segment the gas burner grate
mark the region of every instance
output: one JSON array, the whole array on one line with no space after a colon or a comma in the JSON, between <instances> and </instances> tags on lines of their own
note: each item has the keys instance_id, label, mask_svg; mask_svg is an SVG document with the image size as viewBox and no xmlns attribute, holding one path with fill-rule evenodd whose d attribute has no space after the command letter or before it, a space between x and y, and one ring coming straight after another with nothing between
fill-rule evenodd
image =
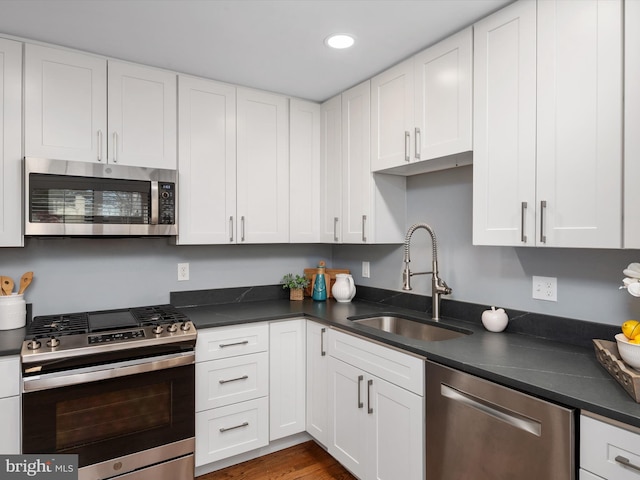
<instances>
[{"instance_id":1,"label":"gas burner grate","mask_svg":"<svg viewBox=\"0 0 640 480\"><path fill-rule=\"evenodd\" d=\"M88 317L86 313L77 313L75 314L50 315L35 317L27 327L27 337L32 338L39 338L51 336L58 336L88 333Z\"/></svg>"},{"instance_id":2,"label":"gas burner grate","mask_svg":"<svg viewBox=\"0 0 640 480\"><path fill-rule=\"evenodd\" d=\"M131 309L131 312L138 321L141 326L145 326L154 325L162 323L166 323L183 322L188 321L188 317L179 311L172 305L167 304L164 305L141 307Z\"/></svg>"}]
</instances>

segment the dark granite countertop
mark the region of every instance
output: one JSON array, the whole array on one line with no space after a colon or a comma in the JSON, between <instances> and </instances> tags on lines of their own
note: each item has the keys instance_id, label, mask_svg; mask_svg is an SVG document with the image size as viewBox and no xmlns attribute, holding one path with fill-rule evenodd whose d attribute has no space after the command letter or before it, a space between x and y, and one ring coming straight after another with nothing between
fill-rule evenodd
<instances>
[{"instance_id":1,"label":"dark granite countertop","mask_svg":"<svg viewBox=\"0 0 640 480\"><path fill-rule=\"evenodd\" d=\"M451 340L432 342L413 340L387 333L351 322L348 317L393 312L430 321L430 316L415 310L355 299L352 303L340 304L331 299L326 302L315 302L309 299L298 301L279 299L203 306L181 307L199 329L303 316L424 356L431 360L569 407L587 410L640 428L640 407L597 361L593 347L571 344L507 331L496 333L486 331L480 322L463 321L443 316L442 324L473 331L470 335Z\"/></svg>"}]
</instances>

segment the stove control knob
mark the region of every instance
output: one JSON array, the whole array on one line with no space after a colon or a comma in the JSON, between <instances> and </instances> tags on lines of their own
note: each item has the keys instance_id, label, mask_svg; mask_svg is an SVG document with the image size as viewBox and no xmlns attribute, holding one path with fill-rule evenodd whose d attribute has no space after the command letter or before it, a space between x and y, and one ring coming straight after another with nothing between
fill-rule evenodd
<instances>
[{"instance_id":1,"label":"stove control knob","mask_svg":"<svg viewBox=\"0 0 640 480\"><path fill-rule=\"evenodd\" d=\"M37 350L41 347L41 343L37 340L32 340L27 343L27 349L30 350Z\"/></svg>"},{"instance_id":2,"label":"stove control knob","mask_svg":"<svg viewBox=\"0 0 640 480\"><path fill-rule=\"evenodd\" d=\"M55 337L51 337L46 343L47 346L51 348L59 347L60 341L59 339Z\"/></svg>"},{"instance_id":3,"label":"stove control knob","mask_svg":"<svg viewBox=\"0 0 640 480\"><path fill-rule=\"evenodd\" d=\"M163 331L163 327L160 325L156 325L152 328L152 332L155 334L161 334Z\"/></svg>"},{"instance_id":4,"label":"stove control knob","mask_svg":"<svg viewBox=\"0 0 640 480\"><path fill-rule=\"evenodd\" d=\"M177 331L178 327L176 323L173 323L167 327L167 331L171 333L173 333Z\"/></svg>"},{"instance_id":5,"label":"stove control knob","mask_svg":"<svg viewBox=\"0 0 640 480\"><path fill-rule=\"evenodd\" d=\"M186 331L190 330L191 326L189 322L185 322L180 326L181 330L186 332Z\"/></svg>"}]
</instances>

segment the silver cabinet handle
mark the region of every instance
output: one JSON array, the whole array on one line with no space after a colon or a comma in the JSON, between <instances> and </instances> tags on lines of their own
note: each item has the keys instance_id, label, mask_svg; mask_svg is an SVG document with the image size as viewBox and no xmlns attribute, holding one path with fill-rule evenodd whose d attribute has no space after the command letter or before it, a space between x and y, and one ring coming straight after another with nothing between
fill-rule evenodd
<instances>
[{"instance_id":1,"label":"silver cabinet handle","mask_svg":"<svg viewBox=\"0 0 640 480\"><path fill-rule=\"evenodd\" d=\"M230 238L229 241L232 242L233 242L234 237L233 230L233 216L230 216L229 219L230 234Z\"/></svg>"},{"instance_id":2,"label":"silver cabinet handle","mask_svg":"<svg viewBox=\"0 0 640 480\"><path fill-rule=\"evenodd\" d=\"M322 328L320 338L321 342L320 346L321 356L325 356L326 355L326 351L324 349L324 335L326 331L326 328Z\"/></svg>"},{"instance_id":3,"label":"silver cabinet handle","mask_svg":"<svg viewBox=\"0 0 640 480\"><path fill-rule=\"evenodd\" d=\"M362 215L362 240L363 242L367 242L366 231L366 223L367 217L366 215Z\"/></svg>"},{"instance_id":4,"label":"silver cabinet handle","mask_svg":"<svg viewBox=\"0 0 640 480\"><path fill-rule=\"evenodd\" d=\"M540 202L540 239L541 243L546 243L546 236L544 233L544 220L547 204L548 203L544 200Z\"/></svg>"},{"instance_id":5,"label":"silver cabinet handle","mask_svg":"<svg viewBox=\"0 0 640 480\"><path fill-rule=\"evenodd\" d=\"M99 163L100 162L102 161L102 153L103 135L102 130L98 130L97 133L97 138L98 146L97 144L98 152L97 159Z\"/></svg>"},{"instance_id":6,"label":"silver cabinet handle","mask_svg":"<svg viewBox=\"0 0 640 480\"><path fill-rule=\"evenodd\" d=\"M640 466L638 466L630 462L630 460L620 455L617 455L614 460L619 463L626 467L630 468L637 471L640 471Z\"/></svg>"},{"instance_id":7,"label":"silver cabinet handle","mask_svg":"<svg viewBox=\"0 0 640 480\"><path fill-rule=\"evenodd\" d=\"M420 160L420 145L421 135L420 128L416 127L415 130L415 134L414 143L415 153L414 155L415 159Z\"/></svg>"},{"instance_id":8,"label":"silver cabinet handle","mask_svg":"<svg viewBox=\"0 0 640 480\"><path fill-rule=\"evenodd\" d=\"M219 348L223 348L231 346L245 345L249 343L249 340L246 340L237 342L225 344L219 344Z\"/></svg>"},{"instance_id":9,"label":"silver cabinet handle","mask_svg":"<svg viewBox=\"0 0 640 480\"><path fill-rule=\"evenodd\" d=\"M541 425L540 423L522 415L481 398L472 395L453 388L445 384L441 384L441 395L445 397L468 406L517 428L523 430L539 437L541 434Z\"/></svg>"},{"instance_id":10,"label":"silver cabinet handle","mask_svg":"<svg viewBox=\"0 0 640 480\"><path fill-rule=\"evenodd\" d=\"M114 132L113 135L113 150L112 161L115 163L117 163L117 150L118 140L118 136L117 132Z\"/></svg>"},{"instance_id":11,"label":"silver cabinet handle","mask_svg":"<svg viewBox=\"0 0 640 480\"><path fill-rule=\"evenodd\" d=\"M219 384L224 384L237 381L245 380L249 378L248 375L243 375L243 376L231 379L226 379L228 380L223 379L219 380Z\"/></svg>"},{"instance_id":12,"label":"silver cabinet handle","mask_svg":"<svg viewBox=\"0 0 640 480\"><path fill-rule=\"evenodd\" d=\"M333 226L334 232L334 241L336 242L340 241L339 240L337 233L337 226L339 219L338 217L334 217L334 222Z\"/></svg>"},{"instance_id":13,"label":"silver cabinet handle","mask_svg":"<svg viewBox=\"0 0 640 480\"><path fill-rule=\"evenodd\" d=\"M371 406L371 400L370 396L371 392L371 386L373 385L373 381L371 378L369 381L368 379L367 390L367 398L368 414L372 414L373 413L373 409Z\"/></svg>"},{"instance_id":14,"label":"silver cabinet handle","mask_svg":"<svg viewBox=\"0 0 640 480\"><path fill-rule=\"evenodd\" d=\"M244 242L245 240L245 217L243 216L241 216L241 242Z\"/></svg>"},{"instance_id":15,"label":"silver cabinet handle","mask_svg":"<svg viewBox=\"0 0 640 480\"><path fill-rule=\"evenodd\" d=\"M363 375L359 375L358 378L358 388L357 399L358 403L357 408L359 409L363 408L363 404L361 400L361 384L364 378Z\"/></svg>"},{"instance_id":16,"label":"silver cabinet handle","mask_svg":"<svg viewBox=\"0 0 640 480\"><path fill-rule=\"evenodd\" d=\"M250 424L247 422L243 422L243 423L232 427L224 428L224 427L219 429L220 432L223 433L232 430L248 426Z\"/></svg>"},{"instance_id":17,"label":"silver cabinet handle","mask_svg":"<svg viewBox=\"0 0 640 480\"><path fill-rule=\"evenodd\" d=\"M410 148L410 133L409 131L405 131L405 160L406 162L410 162L410 154L409 152Z\"/></svg>"},{"instance_id":18,"label":"silver cabinet handle","mask_svg":"<svg viewBox=\"0 0 640 480\"><path fill-rule=\"evenodd\" d=\"M525 218L527 206L527 202L522 202L521 205L521 240L522 244L527 242L527 237L525 233Z\"/></svg>"}]
</instances>

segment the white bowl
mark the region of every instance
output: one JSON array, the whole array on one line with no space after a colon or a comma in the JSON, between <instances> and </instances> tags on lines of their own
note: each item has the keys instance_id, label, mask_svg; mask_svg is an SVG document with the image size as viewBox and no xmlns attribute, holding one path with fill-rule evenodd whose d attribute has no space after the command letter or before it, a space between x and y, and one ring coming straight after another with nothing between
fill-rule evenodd
<instances>
[{"instance_id":1,"label":"white bowl","mask_svg":"<svg viewBox=\"0 0 640 480\"><path fill-rule=\"evenodd\" d=\"M640 344L635 344L629 343L629 339L622 333L617 333L615 337L620 355L625 363L635 369L640 370Z\"/></svg>"}]
</instances>

